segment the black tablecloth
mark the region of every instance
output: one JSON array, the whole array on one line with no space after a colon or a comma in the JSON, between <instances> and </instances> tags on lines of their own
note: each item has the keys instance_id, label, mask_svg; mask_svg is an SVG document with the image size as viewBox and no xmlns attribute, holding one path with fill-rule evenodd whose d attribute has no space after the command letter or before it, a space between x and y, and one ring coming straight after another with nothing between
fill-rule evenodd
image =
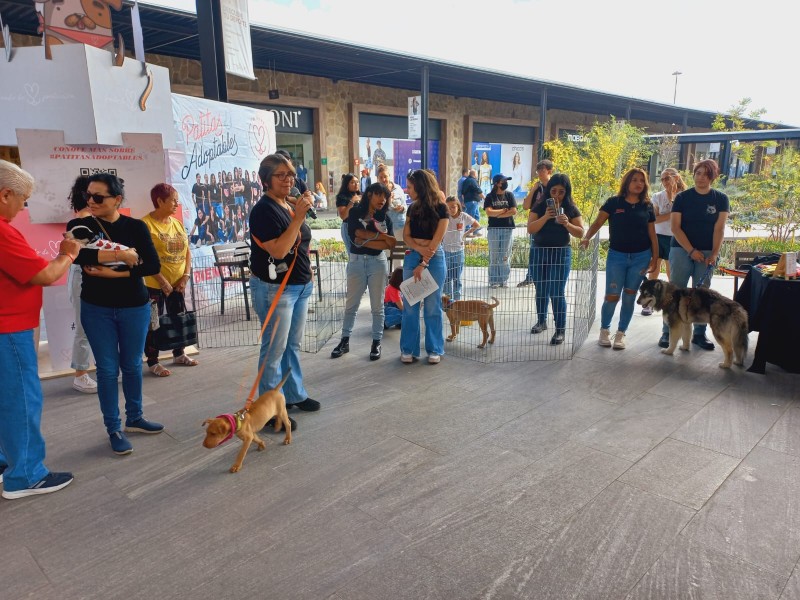
<instances>
[{"instance_id":1,"label":"black tablecloth","mask_svg":"<svg viewBox=\"0 0 800 600\"><path fill-rule=\"evenodd\" d=\"M790 281L770 278L753 269L746 277L735 298L748 312L750 331L758 331L759 335L753 362L748 371L764 374L767 361L793 373L800 373L800 281L794 280Z\"/></svg>"}]
</instances>

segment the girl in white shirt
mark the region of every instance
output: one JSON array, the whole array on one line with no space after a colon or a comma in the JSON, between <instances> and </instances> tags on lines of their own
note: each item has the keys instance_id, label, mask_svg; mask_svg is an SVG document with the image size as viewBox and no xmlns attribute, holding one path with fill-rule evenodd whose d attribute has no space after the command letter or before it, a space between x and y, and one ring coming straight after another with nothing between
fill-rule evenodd
<instances>
[{"instance_id":1,"label":"girl in white shirt","mask_svg":"<svg viewBox=\"0 0 800 600\"><path fill-rule=\"evenodd\" d=\"M449 196L446 200L449 215L448 226L443 239L443 246L447 273L443 288L443 293L449 296L452 301L460 300L462 285L461 278L465 260L464 253L464 238L467 233L473 232L480 228L479 222L462 210L459 202L455 196Z\"/></svg>"}]
</instances>

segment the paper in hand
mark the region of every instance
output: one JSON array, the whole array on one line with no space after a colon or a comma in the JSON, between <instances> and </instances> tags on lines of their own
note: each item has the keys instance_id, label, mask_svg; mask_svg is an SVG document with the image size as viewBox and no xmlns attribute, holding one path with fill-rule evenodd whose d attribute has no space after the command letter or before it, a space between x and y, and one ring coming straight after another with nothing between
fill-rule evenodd
<instances>
[{"instance_id":1,"label":"paper in hand","mask_svg":"<svg viewBox=\"0 0 800 600\"><path fill-rule=\"evenodd\" d=\"M415 281L413 277L405 280L400 284L400 289L403 295L404 302L406 302L410 305L415 305L426 297L439 291L439 286L430 273L428 269L423 269L420 281Z\"/></svg>"}]
</instances>

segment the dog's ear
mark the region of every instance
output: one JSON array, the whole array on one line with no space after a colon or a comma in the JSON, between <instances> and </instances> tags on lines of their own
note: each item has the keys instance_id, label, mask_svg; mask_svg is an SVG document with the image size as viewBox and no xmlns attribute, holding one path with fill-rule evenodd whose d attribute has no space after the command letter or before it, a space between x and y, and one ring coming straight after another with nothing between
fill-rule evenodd
<instances>
[{"instance_id":1,"label":"dog's ear","mask_svg":"<svg viewBox=\"0 0 800 600\"><path fill-rule=\"evenodd\" d=\"M204 420L201 426L202 427L204 427L212 421L213 420L209 418L209 419Z\"/></svg>"}]
</instances>

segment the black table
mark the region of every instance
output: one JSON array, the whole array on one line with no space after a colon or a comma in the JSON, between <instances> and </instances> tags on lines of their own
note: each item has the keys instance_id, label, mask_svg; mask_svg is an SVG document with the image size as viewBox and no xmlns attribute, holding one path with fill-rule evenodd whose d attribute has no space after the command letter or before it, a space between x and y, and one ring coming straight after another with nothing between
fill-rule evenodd
<instances>
[{"instance_id":1,"label":"black table","mask_svg":"<svg viewBox=\"0 0 800 600\"><path fill-rule=\"evenodd\" d=\"M767 362L777 365L792 373L800 373L800 281L776 279L762 275L758 270L752 269L745 279L735 298L748 312L750 331L758 331L759 335L753 362L748 372L764 374Z\"/></svg>"}]
</instances>

